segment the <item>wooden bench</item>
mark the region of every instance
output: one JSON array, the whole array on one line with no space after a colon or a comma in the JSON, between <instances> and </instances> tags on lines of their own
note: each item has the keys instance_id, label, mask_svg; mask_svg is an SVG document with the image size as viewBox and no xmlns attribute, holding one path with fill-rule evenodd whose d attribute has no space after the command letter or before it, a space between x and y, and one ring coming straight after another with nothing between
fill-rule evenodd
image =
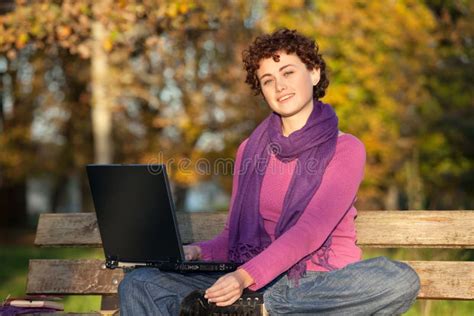
<instances>
[{"instance_id":1,"label":"wooden bench","mask_svg":"<svg viewBox=\"0 0 474 316\"><path fill-rule=\"evenodd\" d=\"M368 248L474 248L474 211L359 211L356 223L358 238L357 245ZM102 260L92 259L66 260L35 259L30 260L27 287L27 294L57 294L102 295L102 309L112 309L117 306L117 287L123 277L123 271L119 269L112 270L106 269ZM418 299L474 300L474 261L405 261L417 271L421 280L421 288ZM41 214L38 225L35 244L42 247L101 247L101 241L94 213L70 213L66 214ZM209 239L219 233L224 226L227 214L223 213L178 213L178 221L182 237L184 243Z\"/></svg>"}]
</instances>

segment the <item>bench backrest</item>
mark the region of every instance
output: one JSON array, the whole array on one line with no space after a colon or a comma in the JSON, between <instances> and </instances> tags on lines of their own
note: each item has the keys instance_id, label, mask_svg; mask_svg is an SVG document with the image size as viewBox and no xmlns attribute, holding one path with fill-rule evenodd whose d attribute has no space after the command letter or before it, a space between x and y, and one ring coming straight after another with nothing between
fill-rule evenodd
<instances>
[{"instance_id":1,"label":"bench backrest","mask_svg":"<svg viewBox=\"0 0 474 316\"><path fill-rule=\"evenodd\" d=\"M357 244L362 247L389 248L474 248L474 211L359 211L356 220ZM106 269L102 260L93 259L81 260L49 260L30 260L27 290L29 294L115 294L123 273L120 269L112 270ZM417 271L421 280L421 289L418 298L433 299L474 299L474 262L466 261L405 261ZM41 214L38 225L35 244L44 247L101 247L101 241L94 213L70 213L66 214ZM221 232L228 214L223 213L177 213L180 231L184 243L209 239Z\"/></svg>"}]
</instances>

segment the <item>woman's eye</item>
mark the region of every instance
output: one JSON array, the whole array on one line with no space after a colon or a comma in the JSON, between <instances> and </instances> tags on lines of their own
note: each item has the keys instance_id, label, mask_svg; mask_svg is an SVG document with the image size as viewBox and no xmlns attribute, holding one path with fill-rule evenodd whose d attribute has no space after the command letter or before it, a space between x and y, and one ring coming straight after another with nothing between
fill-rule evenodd
<instances>
[{"instance_id":1,"label":"woman's eye","mask_svg":"<svg viewBox=\"0 0 474 316\"><path fill-rule=\"evenodd\" d=\"M266 85L271 82L271 80L268 80L264 81L263 85Z\"/></svg>"},{"instance_id":2,"label":"woman's eye","mask_svg":"<svg viewBox=\"0 0 474 316\"><path fill-rule=\"evenodd\" d=\"M287 71L289 72L285 72L284 75L287 76L293 73L293 71Z\"/></svg>"}]
</instances>

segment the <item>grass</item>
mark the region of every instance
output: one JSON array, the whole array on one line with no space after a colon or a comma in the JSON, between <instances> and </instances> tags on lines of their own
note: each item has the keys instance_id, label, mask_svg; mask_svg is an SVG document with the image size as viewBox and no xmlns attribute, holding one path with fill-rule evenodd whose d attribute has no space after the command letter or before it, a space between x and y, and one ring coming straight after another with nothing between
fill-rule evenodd
<instances>
[{"instance_id":1,"label":"grass","mask_svg":"<svg viewBox=\"0 0 474 316\"><path fill-rule=\"evenodd\" d=\"M28 269L28 260L35 258L41 259L80 258L103 258L102 250L96 249L72 248L39 248L31 246L0 246L0 299L2 300L9 295L14 296L21 296L25 295L26 278ZM364 249L364 259L383 255L396 260L421 260L425 259L434 260L474 260L474 253L472 250L466 251L459 250L419 249ZM418 300L405 315L411 316L424 315L435 315L470 316L474 314L474 301L456 301ZM100 309L100 296L67 296L63 301L66 311L82 312L97 311Z\"/></svg>"}]
</instances>

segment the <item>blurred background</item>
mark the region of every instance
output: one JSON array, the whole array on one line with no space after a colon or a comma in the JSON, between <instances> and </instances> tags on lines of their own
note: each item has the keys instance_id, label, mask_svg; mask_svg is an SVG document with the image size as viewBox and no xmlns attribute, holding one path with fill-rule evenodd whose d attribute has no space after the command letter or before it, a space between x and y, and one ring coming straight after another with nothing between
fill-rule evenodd
<instances>
[{"instance_id":1,"label":"blurred background","mask_svg":"<svg viewBox=\"0 0 474 316\"><path fill-rule=\"evenodd\" d=\"M9 295L24 295L28 258L103 256L99 250L35 249L33 242L38 215L44 212L94 212L84 166L88 163L153 163L175 161L170 167L173 191L178 211L227 211L231 189L232 168L213 170L218 160L233 161L237 147L269 112L262 98L254 95L244 82L241 53L257 35L284 27L295 29L317 41L329 67L330 84L323 101L333 105L339 117L340 129L361 138L367 149L367 166L357 203L359 210L441 210L474 209L474 66L474 0L392 0L370 1L343 0L323 1L312 0L222 1L82 0L2 0L0 9L0 300ZM461 258L474 261L472 250L389 249L365 252L365 257L385 255L404 260ZM408 315L472 315L474 302L418 301ZM69 299L67 307L84 311L98 309L97 297Z\"/></svg>"}]
</instances>

